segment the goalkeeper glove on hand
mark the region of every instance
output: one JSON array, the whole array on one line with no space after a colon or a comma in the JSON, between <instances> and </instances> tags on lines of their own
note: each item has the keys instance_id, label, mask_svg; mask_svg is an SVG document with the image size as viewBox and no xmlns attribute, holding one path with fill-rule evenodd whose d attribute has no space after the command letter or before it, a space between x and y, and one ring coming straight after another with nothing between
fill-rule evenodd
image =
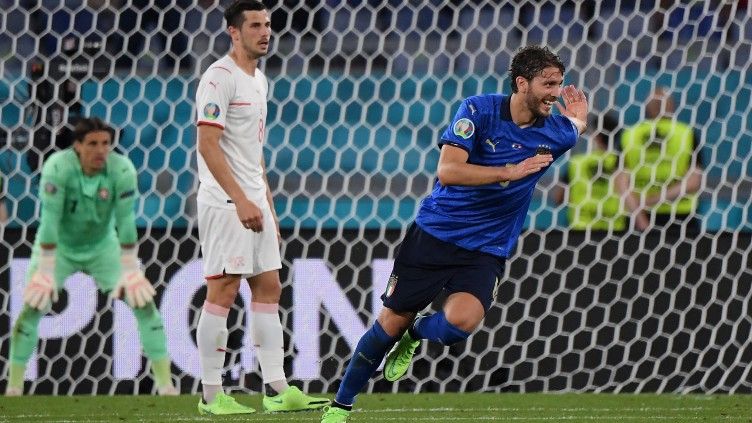
<instances>
[{"instance_id":1,"label":"goalkeeper glove on hand","mask_svg":"<svg viewBox=\"0 0 752 423\"><path fill-rule=\"evenodd\" d=\"M26 286L23 296L24 303L33 308L43 312L49 311L51 304L58 300L58 293L55 285L54 276L56 249L41 249L38 266Z\"/></svg>"},{"instance_id":2,"label":"goalkeeper glove on hand","mask_svg":"<svg viewBox=\"0 0 752 423\"><path fill-rule=\"evenodd\" d=\"M153 301L153 298L156 292L152 285L145 277L140 268L136 252L136 248L123 249L121 255L121 277L111 295L112 298L120 298L124 295L124 300L133 308L141 308Z\"/></svg>"}]
</instances>

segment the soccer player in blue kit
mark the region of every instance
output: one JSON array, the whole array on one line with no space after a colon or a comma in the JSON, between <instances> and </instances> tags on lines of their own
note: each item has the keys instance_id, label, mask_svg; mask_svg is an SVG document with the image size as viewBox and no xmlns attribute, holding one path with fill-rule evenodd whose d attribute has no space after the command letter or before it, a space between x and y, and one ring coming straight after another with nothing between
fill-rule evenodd
<instances>
[{"instance_id":1,"label":"soccer player in blue kit","mask_svg":"<svg viewBox=\"0 0 752 423\"><path fill-rule=\"evenodd\" d=\"M473 96L463 101L452 122L439 141L441 152L437 170L438 180L432 192L421 204L416 220L410 227L400 245L386 290L382 297L384 307L377 320L361 338L352 356L333 403L323 414L321 423L346 422L358 393L367 383L386 355L383 378L395 382L407 372L415 350L423 339L449 345L466 340L481 322L492 303L495 288L503 274L506 259L512 253L523 225L536 184L551 162L573 147L586 128L588 103L584 93L571 85L562 88L565 68L559 57L545 47L529 46L516 52L510 68L511 95L495 94ZM418 313L430 304L443 289L448 295L441 312L422 316ZM551 114L554 104L561 114Z\"/></svg>"}]
</instances>

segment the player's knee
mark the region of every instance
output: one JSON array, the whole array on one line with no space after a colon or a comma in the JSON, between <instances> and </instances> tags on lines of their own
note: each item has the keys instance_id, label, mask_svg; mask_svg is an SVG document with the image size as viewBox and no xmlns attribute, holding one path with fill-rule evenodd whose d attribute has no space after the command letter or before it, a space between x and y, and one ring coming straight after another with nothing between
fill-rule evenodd
<instances>
[{"instance_id":1,"label":"player's knee","mask_svg":"<svg viewBox=\"0 0 752 423\"><path fill-rule=\"evenodd\" d=\"M482 322L482 318L478 318L474 316L469 316L465 315L457 316L447 315L447 321L453 326L465 332L473 332L480 324Z\"/></svg>"},{"instance_id":2,"label":"player's knee","mask_svg":"<svg viewBox=\"0 0 752 423\"><path fill-rule=\"evenodd\" d=\"M12 334L19 335L28 334L32 331L36 333L40 321L44 314L36 309L25 305L13 326Z\"/></svg>"},{"instance_id":3,"label":"player's knee","mask_svg":"<svg viewBox=\"0 0 752 423\"><path fill-rule=\"evenodd\" d=\"M249 278L248 281L254 301L265 303L276 304L279 302L282 291L278 273L277 271L269 271Z\"/></svg>"},{"instance_id":4,"label":"player's knee","mask_svg":"<svg viewBox=\"0 0 752 423\"><path fill-rule=\"evenodd\" d=\"M447 320L450 324L459 329L466 332L473 332L481 323L485 315L485 311L480 301L475 297L467 293L458 293L451 296L445 305L444 310Z\"/></svg>"},{"instance_id":5,"label":"player's knee","mask_svg":"<svg viewBox=\"0 0 752 423\"><path fill-rule=\"evenodd\" d=\"M153 300L141 307L131 307L135 316L138 318L139 316L143 318L151 318L155 316L159 317L158 311L155 303Z\"/></svg>"},{"instance_id":6,"label":"player's knee","mask_svg":"<svg viewBox=\"0 0 752 423\"><path fill-rule=\"evenodd\" d=\"M281 284L266 284L264 285L260 285L252 289L252 295L255 302L259 302L273 304L278 304L280 299L281 293Z\"/></svg>"},{"instance_id":7,"label":"player's knee","mask_svg":"<svg viewBox=\"0 0 752 423\"><path fill-rule=\"evenodd\" d=\"M377 320L383 329L388 335L393 337L400 336L408 327L412 322L415 316L415 313L409 312L396 312L386 307L382 309L382 310Z\"/></svg>"},{"instance_id":8,"label":"player's knee","mask_svg":"<svg viewBox=\"0 0 752 423\"><path fill-rule=\"evenodd\" d=\"M145 355L151 360L155 360L163 358L167 356L166 337L163 322L160 314L154 302L152 302L143 307L132 309L136 318L140 336L140 341L142 344Z\"/></svg>"},{"instance_id":9,"label":"player's knee","mask_svg":"<svg viewBox=\"0 0 752 423\"><path fill-rule=\"evenodd\" d=\"M207 281L207 295L206 300L210 303L226 308L230 308L234 302L240 287L240 277L227 277L221 279L211 280Z\"/></svg>"}]
</instances>

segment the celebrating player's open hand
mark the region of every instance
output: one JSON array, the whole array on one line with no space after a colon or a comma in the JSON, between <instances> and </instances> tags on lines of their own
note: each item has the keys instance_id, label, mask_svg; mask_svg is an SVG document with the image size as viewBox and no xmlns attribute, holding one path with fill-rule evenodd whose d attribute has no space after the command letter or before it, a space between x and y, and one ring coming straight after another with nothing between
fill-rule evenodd
<instances>
[{"instance_id":1,"label":"celebrating player's open hand","mask_svg":"<svg viewBox=\"0 0 752 423\"><path fill-rule=\"evenodd\" d=\"M568 117L577 123L578 128L582 134L587 123L588 101L583 91L578 89L573 85L567 85L562 90L561 95L564 105L558 102L555 103L558 109L561 114ZM579 126L581 122L582 127Z\"/></svg>"}]
</instances>

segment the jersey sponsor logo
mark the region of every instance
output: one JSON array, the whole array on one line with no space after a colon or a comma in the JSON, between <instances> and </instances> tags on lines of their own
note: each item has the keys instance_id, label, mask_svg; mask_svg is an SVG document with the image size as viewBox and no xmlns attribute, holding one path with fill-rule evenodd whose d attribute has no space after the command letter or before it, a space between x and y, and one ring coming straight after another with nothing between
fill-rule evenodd
<instances>
[{"instance_id":1,"label":"jersey sponsor logo","mask_svg":"<svg viewBox=\"0 0 752 423\"><path fill-rule=\"evenodd\" d=\"M204 109L203 114L204 112L204 117L210 120L214 120L218 118L220 115L220 106L215 103L207 103Z\"/></svg>"},{"instance_id":2,"label":"jersey sponsor logo","mask_svg":"<svg viewBox=\"0 0 752 423\"><path fill-rule=\"evenodd\" d=\"M485 142L488 145L492 148L493 152L495 152L495 148L499 141L495 142L491 142L493 141L489 139L486 139Z\"/></svg>"},{"instance_id":3,"label":"jersey sponsor logo","mask_svg":"<svg viewBox=\"0 0 752 423\"><path fill-rule=\"evenodd\" d=\"M469 119L465 118L461 118L454 123L453 129L453 133L463 138L463 139L467 139L471 137L474 133L475 128L473 122Z\"/></svg>"},{"instance_id":4,"label":"jersey sponsor logo","mask_svg":"<svg viewBox=\"0 0 752 423\"><path fill-rule=\"evenodd\" d=\"M52 195L54 195L57 191L58 190L56 186L52 183L48 182L49 183L46 183L44 188L46 193Z\"/></svg>"},{"instance_id":5,"label":"jersey sponsor logo","mask_svg":"<svg viewBox=\"0 0 752 423\"><path fill-rule=\"evenodd\" d=\"M398 276L394 274L391 274L388 280L387 285L385 292L385 297L390 297L394 291L396 287L396 285L398 281Z\"/></svg>"},{"instance_id":6,"label":"jersey sponsor logo","mask_svg":"<svg viewBox=\"0 0 752 423\"><path fill-rule=\"evenodd\" d=\"M119 198L122 199L129 197L135 194L135 190L130 190L122 193L121 193Z\"/></svg>"},{"instance_id":7,"label":"jersey sponsor logo","mask_svg":"<svg viewBox=\"0 0 752 423\"><path fill-rule=\"evenodd\" d=\"M99 199L106 200L109 198L110 194L109 190L108 190L105 188L101 188L98 192Z\"/></svg>"}]
</instances>

